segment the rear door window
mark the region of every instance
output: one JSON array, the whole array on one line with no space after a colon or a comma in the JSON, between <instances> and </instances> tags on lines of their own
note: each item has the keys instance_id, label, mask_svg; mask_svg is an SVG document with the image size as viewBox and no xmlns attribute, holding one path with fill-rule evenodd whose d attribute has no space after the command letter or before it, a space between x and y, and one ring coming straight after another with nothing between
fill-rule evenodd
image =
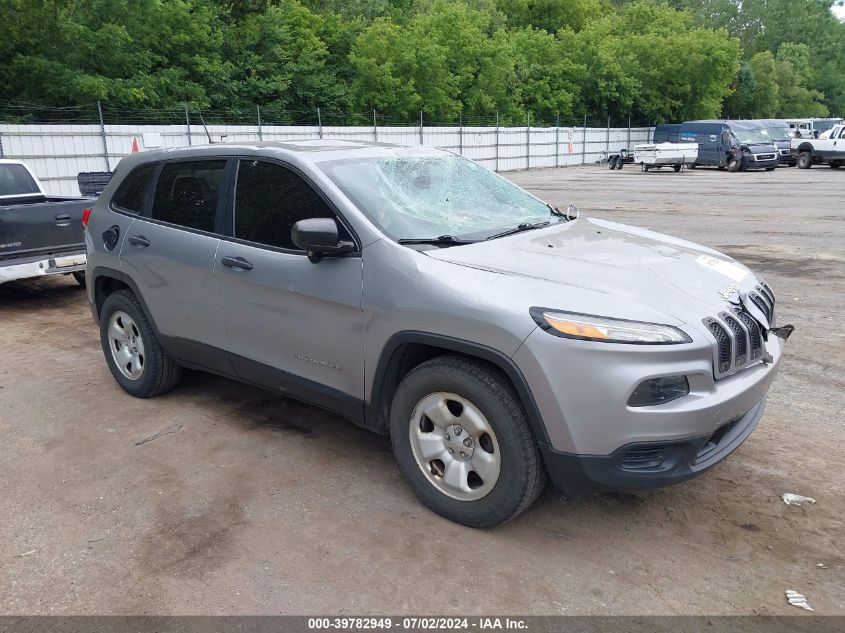
<instances>
[{"instance_id":1,"label":"rear door window","mask_svg":"<svg viewBox=\"0 0 845 633\"><path fill-rule=\"evenodd\" d=\"M129 173L120 185L112 200L112 206L117 210L128 213L141 214L146 211L150 188L150 182L159 163L148 163L136 167Z\"/></svg>"},{"instance_id":2,"label":"rear door window","mask_svg":"<svg viewBox=\"0 0 845 633\"><path fill-rule=\"evenodd\" d=\"M0 164L0 196L26 195L39 194L40 192L37 184L28 171L22 164Z\"/></svg>"},{"instance_id":3,"label":"rear door window","mask_svg":"<svg viewBox=\"0 0 845 633\"><path fill-rule=\"evenodd\" d=\"M298 174L280 165L258 160L241 160L239 165L235 197L234 222L234 237L259 244L291 250L299 250L291 241L291 229L298 220L313 218L336 218L335 214L318 193ZM344 235L343 228L339 225L340 236Z\"/></svg>"},{"instance_id":4,"label":"rear door window","mask_svg":"<svg viewBox=\"0 0 845 633\"><path fill-rule=\"evenodd\" d=\"M217 213L222 194L227 160L213 160L168 163L162 169L156 186L151 215L152 218L187 228L208 232L215 232Z\"/></svg>"}]
</instances>

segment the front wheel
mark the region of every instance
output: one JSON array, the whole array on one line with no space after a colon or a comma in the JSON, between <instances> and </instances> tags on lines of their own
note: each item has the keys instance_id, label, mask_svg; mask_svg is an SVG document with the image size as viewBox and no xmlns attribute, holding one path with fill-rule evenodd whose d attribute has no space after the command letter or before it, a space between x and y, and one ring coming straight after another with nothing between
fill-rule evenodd
<instances>
[{"instance_id":1,"label":"front wheel","mask_svg":"<svg viewBox=\"0 0 845 633\"><path fill-rule=\"evenodd\" d=\"M128 393L136 397L147 398L170 390L178 381L181 375L181 368L165 355L157 340L155 333L137 297L129 289L110 294L104 302L100 314L100 335L103 352L108 366L116 382Z\"/></svg>"},{"instance_id":2,"label":"front wheel","mask_svg":"<svg viewBox=\"0 0 845 633\"><path fill-rule=\"evenodd\" d=\"M727 164L727 171L731 173L735 173L739 171L741 167L741 159L733 155L729 160Z\"/></svg>"},{"instance_id":3,"label":"front wheel","mask_svg":"<svg viewBox=\"0 0 845 633\"><path fill-rule=\"evenodd\" d=\"M607 162L607 166L609 170L614 170L615 168L615 157L610 157Z\"/></svg>"},{"instance_id":4,"label":"front wheel","mask_svg":"<svg viewBox=\"0 0 845 633\"><path fill-rule=\"evenodd\" d=\"M644 172L648 172L651 166L644 163L642 163L641 166L642 171Z\"/></svg>"},{"instance_id":5,"label":"front wheel","mask_svg":"<svg viewBox=\"0 0 845 633\"><path fill-rule=\"evenodd\" d=\"M798 168L803 169L809 169L812 165L812 156L810 152L805 152L800 153L797 160L797 164Z\"/></svg>"},{"instance_id":6,"label":"front wheel","mask_svg":"<svg viewBox=\"0 0 845 633\"><path fill-rule=\"evenodd\" d=\"M493 527L514 518L534 501L546 484L546 475L538 448L523 409L506 380L493 369L462 358L439 357L417 366L401 381L393 400L390 416L391 443L401 472L416 495L432 510L453 521L472 527Z\"/></svg>"}]
</instances>

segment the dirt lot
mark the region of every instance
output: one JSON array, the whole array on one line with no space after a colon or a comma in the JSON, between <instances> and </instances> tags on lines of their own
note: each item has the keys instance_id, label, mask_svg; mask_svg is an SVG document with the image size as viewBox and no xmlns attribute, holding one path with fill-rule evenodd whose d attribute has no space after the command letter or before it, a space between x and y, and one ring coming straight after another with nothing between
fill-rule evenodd
<instances>
[{"instance_id":1,"label":"dirt lot","mask_svg":"<svg viewBox=\"0 0 845 633\"><path fill-rule=\"evenodd\" d=\"M314 408L226 380L192 372L170 395L146 401L125 396L107 372L83 291L69 278L4 285L0 294L0 613L240 614L411 613L488 614L797 614L785 601L784 589L802 591L819 614L845 614L845 429L845 341L841 324L845 312L845 170L816 169L734 174L700 170L680 173L586 168L512 173L511 178L556 205L576 201L584 214L645 226L721 249L763 273L779 295L779 322L797 325L758 431L730 459L696 480L672 488L640 494L604 494L569 502L548 491L524 516L499 529L478 532L445 521L418 504L395 468L388 442ZM805 493L819 502L809 507L786 507L779 498L783 492Z\"/></svg>"}]
</instances>

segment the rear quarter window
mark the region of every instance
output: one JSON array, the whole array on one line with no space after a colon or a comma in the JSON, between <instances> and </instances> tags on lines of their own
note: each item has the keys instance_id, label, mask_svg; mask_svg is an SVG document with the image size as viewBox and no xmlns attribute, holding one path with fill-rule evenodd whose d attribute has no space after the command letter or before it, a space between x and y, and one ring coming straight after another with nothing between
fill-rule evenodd
<instances>
[{"instance_id":1,"label":"rear quarter window","mask_svg":"<svg viewBox=\"0 0 845 633\"><path fill-rule=\"evenodd\" d=\"M157 163L149 163L135 167L126 177L120 185L112 199L112 206L119 211L135 214L142 214L147 209L150 189L150 182L158 165Z\"/></svg>"},{"instance_id":2,"label":"rear quarter window","mask_svg":"<svg viewBox=\"0 0 845 633\"><path fill-rule=\"evenodd\" d=\"M25 195L37 194L40 193L38 186L28 171L23 165L15 164L0 164L0 196Z\"/></svg>"}]
</instances>

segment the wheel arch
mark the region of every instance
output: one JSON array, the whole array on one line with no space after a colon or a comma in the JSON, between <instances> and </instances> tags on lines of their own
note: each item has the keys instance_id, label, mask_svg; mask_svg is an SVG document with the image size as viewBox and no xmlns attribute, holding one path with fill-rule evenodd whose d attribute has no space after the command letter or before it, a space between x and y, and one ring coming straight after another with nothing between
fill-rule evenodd
<instances>
[{"instance_id":1,"label":"wheel arch","mask_svg":"<svg viewBox=\"0 0 845 633\"><path fill-rule=\"evenodd\" d=\"M803 143L799 145L798 150L800 152L808 152L812 153L814 148L812 144L810 143Z\"/></svg>"},{"instance_id":2,"label":"wheel arch","mask_svg":"<svg viewBox=\"0 0 845 633\"><path fill-rule=\"evenodd\" d=\"M95 314L98 323L100 319L102 307L107 297L115 292L122 290L130 290L138 300L143 308L146 316L156 335L160 334L152 315L137 285L132 278L121 271L108 267L95 267L92 273L94 292L93 290Z\"/></svg>"},{"instance_id":3,"label":"wheel arch","mask_svg":"<svg viewBox=\"0 0 845 633\"><path fill-rule=\"evenodd\" d=\"M523 374L511 358L498 350L476 343L442 335L418 331L404 331L393 335L384 346L376 366L370 398L367 402L365 414L367 428L387 435L390 407L393 396L403 377L420 364L438 356L449 355L462 357L479 363L497 372L508 382L524 409L535 438L539 442L548 443L549 439L539 409Z\"/></svg>"}]
</instances>

